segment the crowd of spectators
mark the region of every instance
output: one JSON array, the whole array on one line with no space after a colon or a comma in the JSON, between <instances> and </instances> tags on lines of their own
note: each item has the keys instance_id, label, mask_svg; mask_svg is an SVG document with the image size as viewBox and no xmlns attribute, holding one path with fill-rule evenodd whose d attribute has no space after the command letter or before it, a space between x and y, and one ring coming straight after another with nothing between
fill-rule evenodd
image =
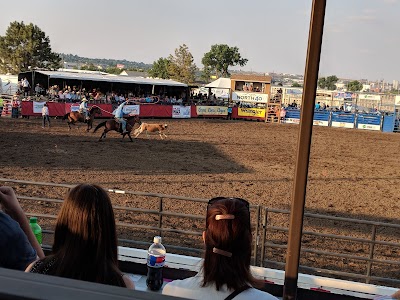
<instances>
[{"instance_id":1,"label":"crowd of spectators","mask_svg":"<svg viewBox=\"0 0 400 300\"><path fill-rule=\"evenodd\" d=\"M0 240L1 246L0 267L21 270L27 272L44 274L134 289L134 283L129 276L120 271L118 263L116 224L112 204L107 192L98 185L88 184L79 184L70 190L66 195L56 221L51 255L45 256L32 231L12 187L0 186L0 201L4 212L0 212ZM258 289L263 286L263 282L254 278L250 271L251 245L252 238L249 203L245 200L238 198L217 197L210 200L207 207L205 229L203 236L205 247L205 254L202 271L197 275L182 281L173 281L164 287L163 293L166 294L194 299L223 299L227 296L239 299L254 299L277 300L273 296Z\"/></svg>"}]
</instances>

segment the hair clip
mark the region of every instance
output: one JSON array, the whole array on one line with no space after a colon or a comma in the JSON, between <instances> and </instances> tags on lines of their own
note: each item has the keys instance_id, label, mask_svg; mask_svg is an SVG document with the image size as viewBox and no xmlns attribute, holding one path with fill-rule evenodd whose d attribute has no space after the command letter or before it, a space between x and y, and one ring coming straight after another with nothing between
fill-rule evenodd
<instances>
[{"instance_id":1,"label":"hair clip","mask_svg":"<svg viewBox=\"0 0 400 300\"><path fill-rule=\"evenodd\" d=\"M215 220L230 220L235 219L235 216L231 214L228 214L224 215L217 215L215 216Z\"/></svg>"},{"instance_id":2,"label":"hair clip","mask_svg":"<svg viewBox=\"0 0 400 300\"><path fill-rule=\"evenodd\" d=\"M232 253L227 251L222 250L214 247L213 249L213 253L214 253L224 256L228 257L232 257Z\"/></svg>"}]
</instances>

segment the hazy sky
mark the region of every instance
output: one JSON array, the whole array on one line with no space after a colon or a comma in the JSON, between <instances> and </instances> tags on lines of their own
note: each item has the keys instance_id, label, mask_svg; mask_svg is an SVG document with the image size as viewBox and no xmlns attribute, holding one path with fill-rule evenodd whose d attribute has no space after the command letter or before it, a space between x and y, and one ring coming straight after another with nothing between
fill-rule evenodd
<instances>
[{"instance_id":1,"label":"hazy sky","mask_svg":"<svg viewBox=\"0 0 400 300\"><path fill-rule=\"evenodd\" d=\"M251 0L245 1L229 0L145 0L141 1L131 0L96 1L80 0L59 1L49 0L21 0L14 2L0 0L1 17L0 22L0 35L4 35L9 23L13 21L31 22L40 27L50 38L52 49L57 52L69 53L92 58L114 58L149 63L173 53L175 48L184 43L188 46L198 66L202 68L201 61L204 54L210 50L211 45L222 43L238 47L243 57L248 58L249 63L241 69L263 72L279 72L303 74L307 43L311 0ZM335 75L339 77L358 79L366 78L371 80L382 79L390 82L394 79L400 80L400 0L327 0L327 9L320 72L322 76Z\"/></svg>"}]
</instances>

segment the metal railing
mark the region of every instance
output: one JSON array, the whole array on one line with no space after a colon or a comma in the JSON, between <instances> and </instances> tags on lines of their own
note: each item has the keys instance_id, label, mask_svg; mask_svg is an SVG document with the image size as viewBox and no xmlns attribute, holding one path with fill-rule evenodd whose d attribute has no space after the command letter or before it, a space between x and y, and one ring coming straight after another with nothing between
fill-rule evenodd
<instances>
[{"instance_id":1,"label":"metal railing","mask_svg":"<svg viewBox=\"0 0 400 300\"><path fill-rule=\"evenodd\" d=\"M359 280L370 283L390 284L400 288L400 275L398 271L400 264L400 225L382 222L349 218L311 213L305 213L302 249L301 272ZM132 245L145 249L150 245L151 237L156 234L164 237L166 247L171 251L181 254L200 256L203 252L201 237L204 224L207 200L205 199L106 188L113 201L119 233L119 243ZM253 243L252 264L256 266L282 268L285 263L285 257L287 242L289 211L252 205L251 210L253 234ZM41 220L44 235L51 237L53 233L54 223L59 206L64 200L49 197L21 195L21 189L29 193L30 189L26 186L43 186L43 193L50 192L54 195L54 189L62 188L56 193L60 198L64 197L66 191L75 185L25 181L0 178L0 182L5 182L16 188L17 194L28 216L38 216ZM31 210L33 200L46 207L45 203L51 207L38 213ZM136 200L135 206L119 205L121 196ZM128 218L130 222L118 220L121 213L123 218ZM183 206L174 212L173 205ZM52 243L51 239L47 238L48 244ZM186 225L182 220L187 220ZM192 225L194 229L187 227Z\"/></svg>"}]
</instances>

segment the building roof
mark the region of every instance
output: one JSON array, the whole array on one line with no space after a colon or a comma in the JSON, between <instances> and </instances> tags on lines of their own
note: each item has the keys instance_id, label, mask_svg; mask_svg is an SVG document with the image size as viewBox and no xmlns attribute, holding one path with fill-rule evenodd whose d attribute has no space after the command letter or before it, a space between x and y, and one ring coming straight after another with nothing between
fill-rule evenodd
<instances>
[{"instance_id":1,"label":"building roof","mask_svg":"<svg viewBox=\"0 0 400 300\"><path fill-rule=\"evenodd\" d=\"M237 74L232 74L231 77L232 80L241 81L261 82L271 83L272 78L271 76L255 75Z\"/></svg>"},{"instance_id":2,"label":"building roof","mask_svg":"<svg viewBox=\"0 0 400 300\"><path fill-rule=\"evenodd\" d=\"M229 78L220 78L216 80L204 86L204 87L209 88L215 88L226 89L230 89L231 87L231 79Z\"/></svg>"},{"instance_id":3,"label":"building roof","mask_svg":"<svg viewBox=\"0 0 400 300\"><path fill-rule=\"evenodd\" d=\"M59 71L35 71L35 72L43 74L52 78L64 79L79 80L89 80L96 81L113 82L133 84L142 84L155 85L172 86L187 87L187 85L183 83L171 80L163 79L156 79L150 78L136 77L122 76L104 73L82 73Z\"/></svg>"}]
</instances>

